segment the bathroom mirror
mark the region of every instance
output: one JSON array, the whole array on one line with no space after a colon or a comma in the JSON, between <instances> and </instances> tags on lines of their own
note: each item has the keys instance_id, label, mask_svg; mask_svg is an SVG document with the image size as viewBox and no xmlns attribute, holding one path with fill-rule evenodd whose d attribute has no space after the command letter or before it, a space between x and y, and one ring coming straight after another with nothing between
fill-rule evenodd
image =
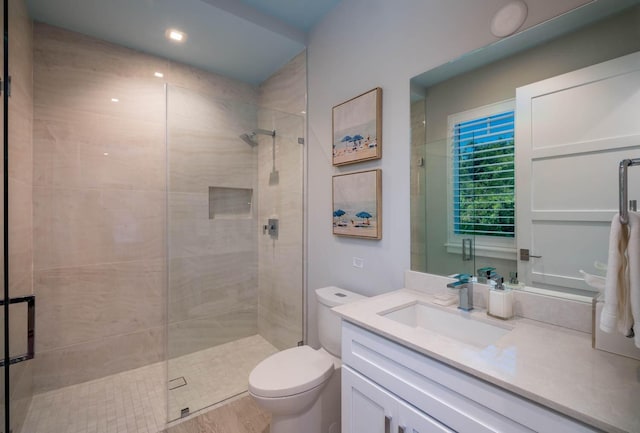
<instances>
[{"instance_id":1,"label":"bathroom mirror","mask_svg":"<svg viewBox=\"0 0 640 433\"><path fill-rule=\"evenodd\" d=\"M628 56L640 56L640 7L637 1L622 2L595 2L414 77L411 81L411 270L437 274L476 273L478 269L489 267L520 288L587 301L599 291L584 282L584 273L604 276L611 219L618 210L618 162L624 158L640 158L640 129L628 121L624 130L604 133L610 117L628 117L630 111L640 116L640 72L620 73L621 79L601 80L591 79L590 84L570 85L572 79L582 79L574 71ZM529 125L529 140L548 140L548 148L535 156L525 149L524 125ZM629 170L629 199L640 199L640 170ZM580 148L570 139L559 140L565 125L580 129ZM610 77L617 76L618 63L612 63ZM542 81L553 89L545 93L539 89Z\"/></svg>"}]
</instances>

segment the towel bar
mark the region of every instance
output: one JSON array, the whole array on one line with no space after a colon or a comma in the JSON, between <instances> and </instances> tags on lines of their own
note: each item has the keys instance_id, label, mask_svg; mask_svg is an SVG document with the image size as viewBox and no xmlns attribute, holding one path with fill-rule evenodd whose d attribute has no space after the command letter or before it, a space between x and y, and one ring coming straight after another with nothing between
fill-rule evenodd
<instances>
[{"instance_id":1,"label":"towel bar","mask_svg":"<svg viewBox=\"0 0 640 433\"><path fill-rule=\"evenodd\" d=\"M620 222L625 225L628 224L628 209L627 205L628 197L628 182L627 173L628 167L633 166L640 165L640 158L635 159L626 159L622 160L619 164L619 208Z\"/></svg>"}]
</instances>

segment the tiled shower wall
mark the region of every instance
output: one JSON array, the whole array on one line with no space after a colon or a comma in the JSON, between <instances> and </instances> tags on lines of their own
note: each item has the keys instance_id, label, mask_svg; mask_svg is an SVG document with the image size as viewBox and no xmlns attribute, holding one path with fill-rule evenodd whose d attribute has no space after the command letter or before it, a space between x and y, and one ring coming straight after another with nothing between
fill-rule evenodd
<instances>
[{"instance_id":1,"label":"tiled shower wall","mask_svg":"<svg viewBox=\"0 0 640 433\"><path fill-rule=\"evenodd\" d=\"M34 138L34 279L38 301L37 318L38 332L35 383L38 392L89 380L163 359L164 264L165 200L164 84L153 76L154 70L166 70L166 61L36 22L34 31L35 47L34 59L35 111Z\"/></svg>"},{"instance_id":2,"label":"tiled shower wall","mask_svg":"<svg viewBox=\"0 0 640 433\"><path fill-rule=\"evenodd\" d=\"M229 207L234 197L233 191L244 193L253 190L254 203L257 196L257 151L239 138L241 134L254 129L257 124L256 91L247 86L245 95L234 96L232 101L218 99L217 89L201 89L197 91L170 85L168 90L169 208L169 322L168 347L170 359L258 333L257 316L258 255L256 250L258 227L254 205L248 205L237 213ZM210 188L225 189L231 196L210 194ZM211 203L218 212L210 212L210 200L221 200ZM169 377L175 376L170 367Z\"/></svg>"},{"instance_id":3,"label":"tiled shower wall","mask_svg":"<svg viewBox=\"0 0 640 433\"><path fill-rule=\"evenodd\" d=\"M33 87L32 24L29 18L26 5L23 0L10 0L9 5L9 63L12 82L12 92L9 101L9 186L9 289L11 298L33 294L33 280L32 276L33 254L32 184L33 164L32 130L33 124ZM15 431L19 431L27 411L33 391L32 374L32 360L10 366L10 379L11 423ZM12 357L26 352L26 303L11 306L10 312L11 322L10 333L11 351Z\"/></svg>"},{"instance_id":4,"label":"tiled shower wall","mask_svg":"<svg viewBox=\"0 0 640 433\"><path fill-rule=\"evenodd\" d=\"M218 302L220 295L236 296L233 280L215 293L210 292L213 268L224 268L229 276L256 273L255 257L232 256L239 251L222 254L222 247L203 244L205 237L219 235L229 244L230 227L213 227L204 208L204 193L219 180L205 177L211 170L204 163L237 148L241 158L246 147L236 136L245 125L237 110L215 102L218 98L254 105L258 92L252 86L44 24L35 23L34 110L34 279L38 305L38 355L35 366L35 390L48 390L156 362L165 358L164 331L166 292L166 158L170 158L169 216L176 231L171 232L171 283L177 290L170 292L170 355L192 352L210 343L215 332L234 326L255 334L255 313L250 325L236 323L248 314L228 314L230 321L210 315L229 310ZM180 143L181 151L167 155L165 141L165 81L169 86L169 116L175 122L169 145ZM232 132L219 134L212 128L214 124L237 125ZM205 127L188 129L188 123L199 119ZM239 300L257 303L255 292ZM164 80L153 77L155 71L164 72ZM222 154L211 153L220 142ZM249 157L242 164L255 165Z\"/></svg>"}]
</instances>

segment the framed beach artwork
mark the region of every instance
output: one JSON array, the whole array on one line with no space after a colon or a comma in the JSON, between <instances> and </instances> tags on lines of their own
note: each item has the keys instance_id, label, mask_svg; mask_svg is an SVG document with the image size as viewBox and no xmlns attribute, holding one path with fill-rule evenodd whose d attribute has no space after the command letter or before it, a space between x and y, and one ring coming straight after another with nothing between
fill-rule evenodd
<instances>
[{"instance_id":1,"label":"framed beach artwork","mask_svg":"<svg viewBox=\"0 0 640 433\"><path fill-rule=\"evenodd\" d=\"M382 239L382 228L381 211L382 207L381 198L382 169L364 171L337 175L333 176L333 235L372 239Z\"/></svg>"},{"instance_id":2,"label":"framed beach artwork","mask_svg":"<svg viewBox=\"0 0 640 433\"><path fill-rule=\"evenodd\" d=\"M333 165L338 166L376 159L380 159L382 155L382 88L375 88L369 91L338 105L334 106L332 114L333 124L332 136L333 144Z\"/></svg>"}]
</instances>

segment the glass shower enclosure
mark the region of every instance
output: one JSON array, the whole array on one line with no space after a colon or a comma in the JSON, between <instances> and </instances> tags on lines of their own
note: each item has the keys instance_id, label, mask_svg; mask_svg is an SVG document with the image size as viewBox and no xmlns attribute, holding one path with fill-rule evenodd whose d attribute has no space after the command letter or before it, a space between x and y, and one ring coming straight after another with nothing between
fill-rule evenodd
<instances>
[{"instance_id":1,"label":"glass shower enclosure","mask_svg":"<svg viewBox=\"0 0 640 433\"><path fill-rule=\"evenodd\" d=\"M167 86L167 195L168 343L168 420L174 420L246 392L249 373L257 363L277 351L295 346L302 341L302 274L303 148L304 120L301 116L260 107L252 101L225 100L178 86Z\"/></svg>"}]
</instances>

